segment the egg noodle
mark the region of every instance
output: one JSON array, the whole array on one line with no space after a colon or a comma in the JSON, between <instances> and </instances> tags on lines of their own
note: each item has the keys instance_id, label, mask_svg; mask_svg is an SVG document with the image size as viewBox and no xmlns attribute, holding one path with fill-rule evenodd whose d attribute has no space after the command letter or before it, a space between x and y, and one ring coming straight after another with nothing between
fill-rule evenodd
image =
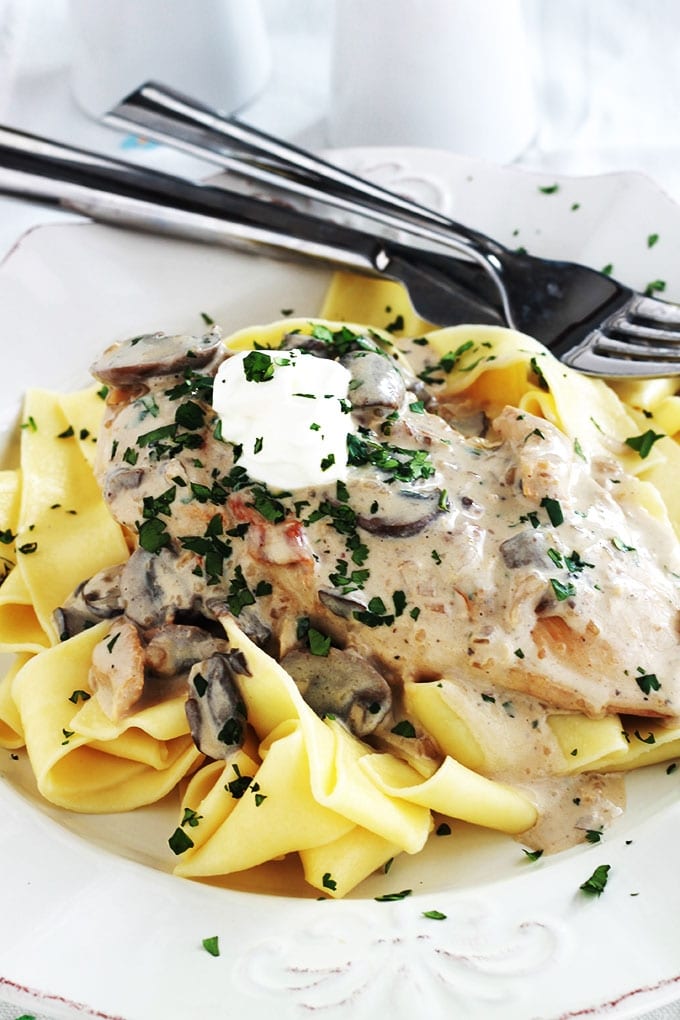
<instances>
[{"instance_id":1,"label":"egg noodle","mask_svg":"<svg viewBox=\"0 0 680 1020\"><path fill-rule=\"evenodd\" d=\"M157 703L143 703L116 720L104 712L88 681L94 648L109 635L110 619L63 640L54 622L54 612L83 580L126 559L130 551L122 529L112 517L93 472L105 393L96 386L68 396L36 389L27 393L21 426L21 466L0 472L0 535L4 580L0 589L0 650L15 657L0 685L0 746L16 752L25 747L41 796L62 809L94 813L125 812L159 801L175 789L181 802L167 854L176 874L190 878L229 876L297 853L308 885L332 897L342 897L398 853L418 854L441 820L460 820L514 835L533 829L541 809L512 766L522 755L523 732L505 743L497 738L504 720L484 727L465 687L446 675L405 685L404 700L410 714L434 740L443 754L436 767L422 766L356 737L339 719L314 713L285 669L251 640L232 615L221 621L230 647L244 656L248 674L238 683L248 719L245 744L225 760L207 760L191 737L182 690ZM557 427L585 460L606 455L623 469L621 491L664 529L680 537L680 402L674 381L625 382L614 387L568 370L535 340L507 329L477 325L435 329L417 320L398 286L337 274L320 315L323 322L368 322L414 357L425 349L435 362L459 352L436 392L438 400L464 400L493 419L508 404ZM597 717L564 710L548 715L550 751L544 773L559 777L620 772L680 756L680 722L623 717L610 711ZM245 329L224 342L231 350L276 346L286 330L310 331L308 319ZM626 440L651 434L649 450ZM394 338L417 336L418 346Z\"/></svg>"}]
</instances>

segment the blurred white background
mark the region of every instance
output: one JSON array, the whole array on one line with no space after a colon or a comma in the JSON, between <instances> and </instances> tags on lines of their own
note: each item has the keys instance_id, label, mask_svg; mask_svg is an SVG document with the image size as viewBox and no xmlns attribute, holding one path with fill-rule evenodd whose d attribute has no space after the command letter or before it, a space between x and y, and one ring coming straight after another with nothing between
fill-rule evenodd
<instances>
[{"instance_id":1,"label":"blurred white background","mask_svg":"<svg viewBox=\"0 0 680 1020\"><path fill-rule=\"evenodd\" d=\"M427 145L531 167L578 174L615 170L643 170L680 199L680 5L674 0L374 0L260 0L270 53L263 56L259 38L251 60L270 60L270 71L240 115L260 127L309 146L394 143ZM74 53L68 0L0 0L0 119L13 126L96 147L115 147L120 140L88 119L73 100L71 87ZM158 47L169 46L167 19L159 18L158 9L190 8L192 15L208 17L221 3L257 7L253 0L148 0L144 8ZM184 81L189 65L234 58L235 39L214 37L207 52L188 47L178 77ZM91 58L102 77L121 59L120 50L93 47ZM124 15L125 3L113 5L109 0L86 0L81 6Z\"/></svg>"}]
</instances>

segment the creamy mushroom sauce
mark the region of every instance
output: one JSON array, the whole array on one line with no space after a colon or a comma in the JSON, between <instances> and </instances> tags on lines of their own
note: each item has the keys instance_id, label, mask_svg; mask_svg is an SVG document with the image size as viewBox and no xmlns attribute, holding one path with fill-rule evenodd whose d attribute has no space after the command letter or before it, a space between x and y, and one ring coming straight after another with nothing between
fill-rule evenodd
<instances>
[{"instance_id":1,"label":"creamy mushroom sauce","mask_svg":"<svg viewBox=\"0 0 680 1020\"><path fill-rule=\"evenodd\" d=\"M282 492L253 481L239 464L239 450L222 439L211 401L211 381L227 355L215 330L201 340L160 334L135 339L101 356L92 373L110 386L96 472L113 515L127 529L134 552L128 563L82 590L60 612L63 633L74 632L80 618L118 616L115 626L128 629L91 680L106 711L119 715L131 711L145 688L163 689L158 680L175 668L150 663L147 650L163 629L182 628L184 651L174 677L197 673L196 663L206 659L206 646L191 654L192 628L208 643L207 655L226 656L219 618L231 613L245 631L287 667L314 710L342 717L352 730L379 748L390 748L428 775L442 757L437 744L412 720L412 732L405 735L404 685L448 677L474 702L477 721L514 695L513 712L503 719L517 767L500 775L490 761L486 773L528 786L539 805L558 804L539 824L533 843L551 849L583 837L621 809L620 780L585 775L561 783L546 780L558 750L545 722L548 715L573 710L593 716L617 712L669 719L680 714L678 545L668 529L627 498L620 467L612 459L587 463L550 422L508 406L490 423L473 415L481 434L465 435L438 413L435 397L401 360L389 356L374 338L318 326L313 337L282 337L282 348L302 348L307 356L339 358L352 375L348 481ZM220 665L228 703L221 717L200 716L196 691L189 687L189 712L196 743L213 757L238 729L238 673L247 665Z\"/></svg>"}]
</instances>

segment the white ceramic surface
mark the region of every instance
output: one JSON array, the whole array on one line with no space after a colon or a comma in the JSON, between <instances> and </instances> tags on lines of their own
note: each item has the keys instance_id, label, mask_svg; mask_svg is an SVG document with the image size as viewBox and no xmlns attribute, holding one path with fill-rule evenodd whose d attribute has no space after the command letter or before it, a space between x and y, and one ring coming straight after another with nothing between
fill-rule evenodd
<instances>
[{"instance_id":1,"label":"white ceramic surface","mask_svg":"<svg viewBox=\"0 0 680 1020\"><path fill-rule=\"evenodd\" d=\"M435 840L421 856L398 858L388 876L376 875L342 903L235 891L174 879L166 840L176 823L174 802L122 816L81 816L51 808L36 798L24 755L0 751L0 997L59 1016L165 1020L198 1016L296 1019L311 1015L354 1019L466 1016L472 1020L546 1020L582 1016L632 1017L680 996L679 886L676 861L680 827L680 769L669 776L661 765L629 778L629 808L601 840L531 864L516 841L457 824L451 837ZM0 375L0 429L9 458L23 390L28 385L68 388L87 382L87 365L104 344L147 329L200 330L205 311L227 329L280 317L281 308L314 315L328 280L327 271L86 225L41 227L25 236L0 266L3 369ZM363 150L341 154L348 164L512 243L540 252L587 261L597 267L613 262L616 274L637 286L663 277L669 297L680 297L680 209L646 180L629 174L581 180L545 178L426 150ZM578 887L603 862L611 865L609 884L601 898L586 898ZM413 894L399 902L375 902L374 896L411 888ZM202 938L220 938L221 956L215 959L201 948ZM446 913L444 921L425 918L430 909Z\"/></svg>"}]
</instances>

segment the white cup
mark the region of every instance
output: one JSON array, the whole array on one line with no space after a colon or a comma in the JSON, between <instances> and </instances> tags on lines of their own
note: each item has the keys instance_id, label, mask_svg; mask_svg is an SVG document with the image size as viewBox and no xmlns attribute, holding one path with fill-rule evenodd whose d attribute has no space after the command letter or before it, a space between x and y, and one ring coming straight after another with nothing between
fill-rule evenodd
<instances>
[{"instance_id":1,"label":"white cup","mask_svg":"<svg viewBox=\"0 0 680 1020\"><path fill-rule=\"evenodd\" d=\"M149 79L168 85L224 112L233 112L252 100L264 86L270 73L271 61L265 24L259 0L70 0L73 54L72 59L71 86L77 102L89 114L99 117Z\"/></svg>"},{"instance_id":2,"label":"white cup","mask_svg":"<svg viewBox=\"0 0 680 1020\"><path fill-rule=\"evenodd\" d=\"M434 147L503 162L516 158L533 141L537 120L533 70L520 0L337 0L332 49L332 78L328 141L334 146L371 145L408 145Z\"/></svg>"}]
</instances>

